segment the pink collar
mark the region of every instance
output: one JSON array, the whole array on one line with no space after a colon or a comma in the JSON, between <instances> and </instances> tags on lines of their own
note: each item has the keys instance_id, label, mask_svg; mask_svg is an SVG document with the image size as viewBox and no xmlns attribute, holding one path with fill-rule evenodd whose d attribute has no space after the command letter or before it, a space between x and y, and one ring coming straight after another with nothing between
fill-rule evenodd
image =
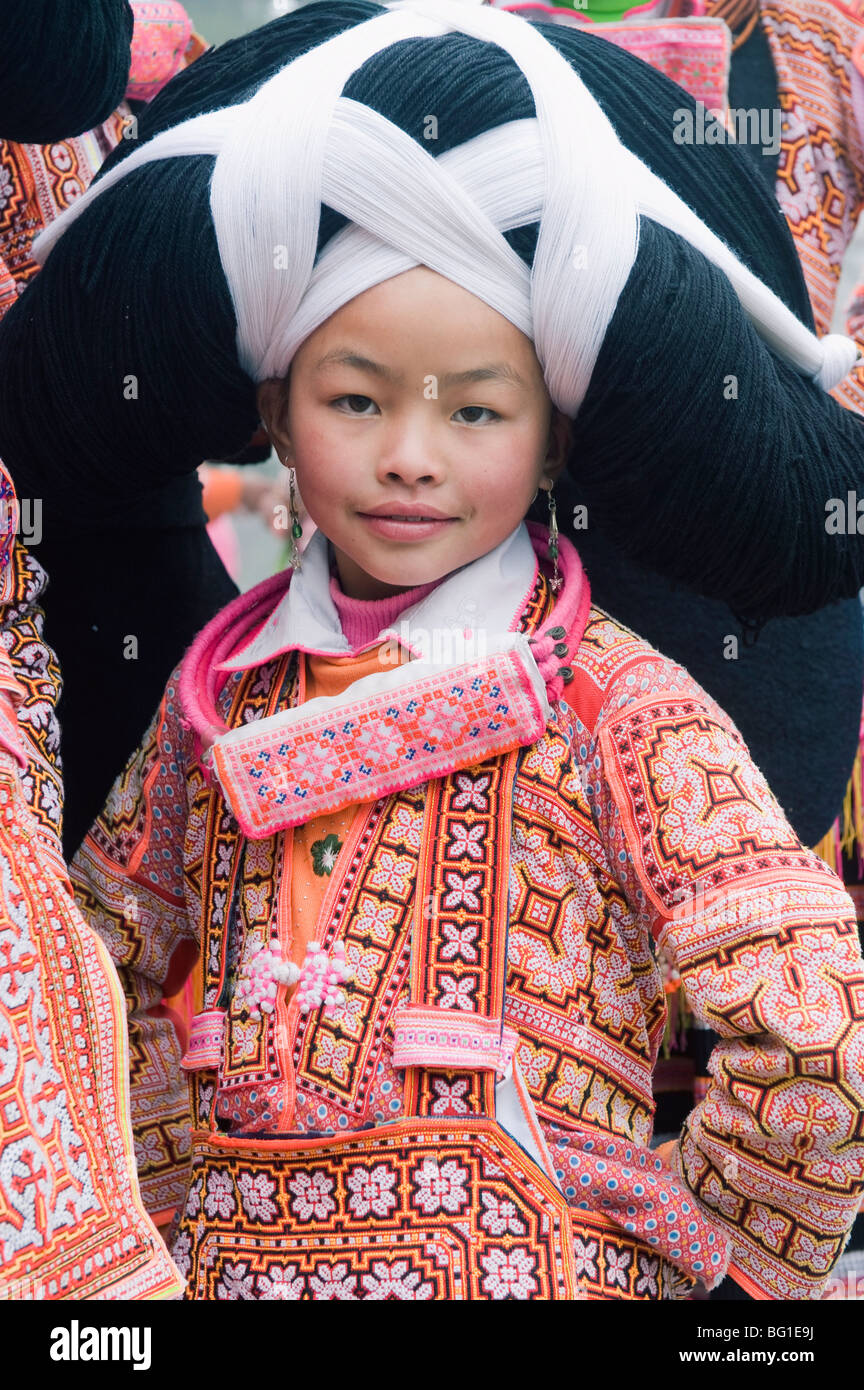
<instances>
[{"instance_id":1,"label":"pink collar","mask_svg":"<svg viewBox=\"0 0 864 1390\"><path fill-rule=\"evenodd\" d=\"M233 653L245 644L266 622L288 590L293 572L290 568L270 578L226 606L199 634L183 659L178 690L185 726L194 729L201 752L228 731L215 702L229 674L223 667ZM574 658L587 621L590 604L590 588L577 551L563 535L559 539L559 570L564 582L549 620L528 640L536 666L545 683L550 704L561 698L565 683L563 661ZM542 558L545 571L552 573L547 557L548 528L530 520L526 524L538 564ZM465 592L472 593L472 564L463 569ZM565 636L569 650L565 657L561 645Z\"/></svg>"}]
</instances>

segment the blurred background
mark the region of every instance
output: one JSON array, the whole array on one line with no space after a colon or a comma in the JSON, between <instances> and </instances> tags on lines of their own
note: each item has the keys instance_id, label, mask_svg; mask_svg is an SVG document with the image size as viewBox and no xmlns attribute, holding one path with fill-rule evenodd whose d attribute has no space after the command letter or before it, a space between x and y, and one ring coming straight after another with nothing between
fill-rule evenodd
<instances>
[{"instance_id":1,"label":"blurred background","mask_svg":"<svg viewBox=\"0 0 864 1390\"><path fill-rule=\"evenodd\" d=\"M194 22L196 31L212 43L219 43L258 27L279 15L299 7L297 0L184 0L185 8Z\"/></svg>"}]
</instances>

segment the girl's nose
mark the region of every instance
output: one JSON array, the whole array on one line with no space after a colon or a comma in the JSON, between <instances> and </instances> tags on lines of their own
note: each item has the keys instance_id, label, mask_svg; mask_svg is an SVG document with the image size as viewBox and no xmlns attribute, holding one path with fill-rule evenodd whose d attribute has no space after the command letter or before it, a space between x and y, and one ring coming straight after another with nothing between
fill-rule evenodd
<instances>
[{"instance_id":1,"label":"girl's nose","mask_svg":"<svg viewBox=\"0 0 864 1390\"><path fill-rule=\"evenodd\" d=\"M421 421L413 420L393 428L388 435L378 459L379 476L383 479L398 479L408 484L439 481L442 474L442 466L432 430Z\"/></svg>"}]
</instances>

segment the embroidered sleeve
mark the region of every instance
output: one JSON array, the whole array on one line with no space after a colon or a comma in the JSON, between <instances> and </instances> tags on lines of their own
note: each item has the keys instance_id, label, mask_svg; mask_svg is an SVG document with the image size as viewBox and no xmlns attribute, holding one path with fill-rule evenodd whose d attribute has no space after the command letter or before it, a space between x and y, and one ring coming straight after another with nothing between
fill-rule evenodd
<instances>
[{"instance_id":1,"label":"embroidered sleeve","mask_svg":"<svg viewBox=\"0 0 864 1390\"><path fill-rule=\"evenodd\" d=\"M40 840L51 858L56 872L65 880L67 873L61 846L63 793L60 753L60 731L56 710L63 685L56 656L43 638L44 615L39 602L47 581L44 570L24 546L16 542L9 561L8 576L8 598L0 603L0 631L16 689L9 694L14 704L24 761L21 774L22 789L34 815Z\"/></svg>"},{"instance_id":2,"label":"embroidered sleeve","mask_svg":"<svg viewBox=\"0 0 864 1390\"><path fill-rule=\"evenodd\" d=\"M653 653L611 682L596 726L604 774L612 794L600 827L629 897L658 944L678 970L692 1012L721 1036L710 1060L711 1083L706 1097L689 1115L672 1161L693 1193L731 1238L730 1274L760 1299L818 1299L851 1229L864 1186L864 979L853 906L836 876L798 840L731 720L681 668Z\"/></svg>"},{"instance_id":3,"label":"embroidered sleeve","mask_svg":"<svg viewBox=\"0 0 864 1390\"><path fill-rule=\"evenodd\" d=\"M0 744L14 756L21 770L21 787L35 819L37 834L60 878L67 878L61 847L62 817L62 790L59 728L56 709L62 687L56 656L43 639L44 615L39 603L47 581L44 570L17 538L21 525L21 510L10 476L0 461ZM26 518L30 523L39 515L35 512Z\"/></svg>"},{"instance_id":4,"label":"embroidered sleeve","mask_svg":"<svg viewBox=\"0 0 864 1390\"><path fill-rule=\"evenodd\" d=\"M0 1285L4 1298L44 1299L147 1298L176 1296L183 1285L141 1204L129 1130L125 1009L116 977L103 947L86 925L45 850L31 810L23 796L18 766L5 749L0 748L0 1051Z\"/></svg>"},{"instance_id":5,"label":"embroidered sleeve","mask_svg":"<svg viewBox=\"0 0 864 1390\"><path fill-rule=\"evenodd\" d=\"M180 988L196 957L195 931L187 911L183 869L186 810L183 735L175 714L176 671L140 748L115 783L105 807L71 864L71 877L80 908L111 954L125 991L129 1015L132 1117L142 1194L147 1210L160 1216L174 1208L185 1192L190 1126L188 1086L179 1066L181 1051L174 1025L162 1006L162 997Z\"/></svg>"}]
</instances>

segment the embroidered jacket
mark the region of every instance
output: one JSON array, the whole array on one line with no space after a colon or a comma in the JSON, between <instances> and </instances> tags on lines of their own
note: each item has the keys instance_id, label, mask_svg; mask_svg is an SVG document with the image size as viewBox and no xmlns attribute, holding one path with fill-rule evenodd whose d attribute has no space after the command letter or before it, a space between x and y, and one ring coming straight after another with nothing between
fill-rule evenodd
<instances>
[{"instance_id":1,"label":"embroidered jacket","mask_svg":"<svg viewBox=\"0 0 864 1390\"><path fill-rule=\"evenodd\" d=\"M758 1298L818 1298L850 1230L864 1186L864 976L853 906L833 872L798 841L729 718L686 672L594 607L569 663L574 673L536 742L521 752L510 802L494 802L490 765L470 766L448 778L449 814L433 820L455 867L445 875L451 915L436 1004L470 1012L482 975L472 914L482 896L508 885L509 935L504 1017L516 1035L516 1057L574 1220L576 1267L600 1297L657 1297L658 1256L710 1286L728 1269ZM416 895L425 893L434 781L363 802L334 866L316 934L328 954L342 947L353 974L340 1007L303 1013L283 999L256 1020L233 991L251 942L291 944L284 906L291 872L292 830L242 843L241 867L232 882L237 827L219 791L209 785L179 697L177 671L149 730L72 866L79 904L110 950L129 994L135 1126L142 1188L154 1212L180 1204L216 1221L223 1197L188 1189L188 1128L218 1121L233 1136L307 1137L385 1125L403 1114L405 1075L392 1056L398 1009L408 995L412 914ZM219 709L232 729L303 703L301 651L346 651L315 536L287 590L255 637L229 659ZM450 576L403 618L432 630L452 626L461 599L480 600L479 624L532 634L552 611L555 600L524 525L493 553ZM689 1117L672 1153L649 1152L653 1109L651 1080L666 1017L660 953L677 967L692 1011L719 1034L707 1095ZM158 1005L201 949L195 1007L227 1009L227 1029L212 1064L184 1079L175 1030ZM476 1072L456 1069L429 1072L417 1114L461 1116L474 1112ZM349 742L340 746L334 785L361 766ZM601 1208L614 1224L612 1237L579 1224ZM252 1211L225 1182L234 1222Z\"/></svg>"}]
</instances>

